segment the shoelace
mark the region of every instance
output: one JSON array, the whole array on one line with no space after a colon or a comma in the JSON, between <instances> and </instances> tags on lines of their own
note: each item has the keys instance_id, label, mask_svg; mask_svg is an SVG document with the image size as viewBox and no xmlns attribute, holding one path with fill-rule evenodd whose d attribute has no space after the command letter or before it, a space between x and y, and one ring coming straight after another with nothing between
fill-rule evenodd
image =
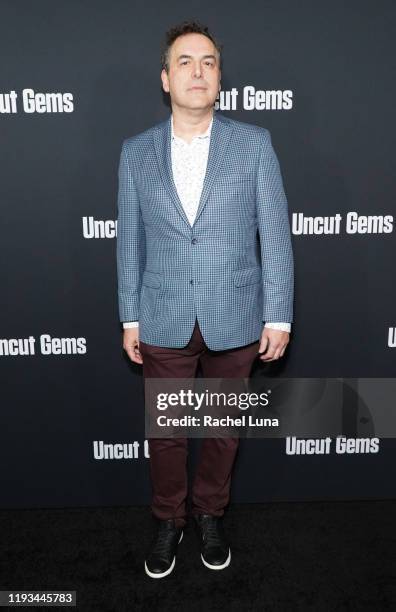
<instances>
[{"instance_id":1,"label":"shoelace","mask_svg":"<svg viewBox=\"0 0 396 612\"><path fill-rule=\"evenodd\" d=\"M157 540L153 549L153 553L160 555L164 554L168 552L173 539L175 536L175 530L171 529L165 525L161 525L159 529L158 536Z\"/></svg>"},{"instance_id":2,"label":"shoelace","mask_svg":"<svg viewBox=\"0 0 396 612\"><path fill-rule=\"evenodd\" d=\"M216 520L212 519L213 518L207 519L205 517L201 519L203 538L206 543L211 546L221 546L222 542L219 533L219 527Z\"/></svg>"}]
</instances>

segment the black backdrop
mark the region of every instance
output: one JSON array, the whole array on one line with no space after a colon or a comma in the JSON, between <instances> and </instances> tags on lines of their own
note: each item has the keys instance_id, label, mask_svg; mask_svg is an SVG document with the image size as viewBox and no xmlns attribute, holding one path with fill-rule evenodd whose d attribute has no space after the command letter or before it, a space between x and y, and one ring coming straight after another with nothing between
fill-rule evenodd
<instances>
[{"instance_id":1,"label":"black backdrop","mask_svg":"<svg viewBox=\"0 0 396 612\"><path fill-rule=\"evenodd\" d=\"M190 16L207 23L224 46L221 102L227 102L227 92L237 91L235 108L219 110L230 117L269 128L281 166L290 212L296 268L296 298L292 340L284 360L263 367L270 377L395 377L396 329L394 267L395 175L394 171L395 9L391 1L318 2L285 0L242 3L189 2L187 14L183 2L25 2L2 1L0 32L1 58L0 118L2 250L0 334L2 507L135 504L149 502L150 489L148 467L144 451L143 385L140 370L123 354L116 293L115 238L117 171L122 140L168 117L170 110L160 82L160 49L166 28ZM231 494L234 501L247 501L395 497L393 468L396 445L393 438L381 438L378 453L288 456L284 440L242 440ZM134 457L103 460L95 458L95 441L140 450ZM299 233L301 217L341 217L338 232L321 233L322 219L311 220L318 233ZM249 88L265 92L266 107L249 109ZM191 443L192 466L196 455L195 440Z\"/></svg>"}]
</instances>

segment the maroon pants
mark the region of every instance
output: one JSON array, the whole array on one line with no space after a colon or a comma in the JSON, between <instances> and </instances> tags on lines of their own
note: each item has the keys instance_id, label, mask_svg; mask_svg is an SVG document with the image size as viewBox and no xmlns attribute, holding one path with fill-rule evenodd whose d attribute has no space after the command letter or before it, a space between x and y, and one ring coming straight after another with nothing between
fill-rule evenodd
<instances>
[{"instance_id":1,"label":"maroon pants","mask_svg":"<svg viewBox=\"0 0 396 612\"><path fill-rule=\"evenodd\" d=\"M140 341L139 347L143 360L143 378L194 378L200 361L204 378L245 378L249 377L253 363L258 354L259 342L255 342L245 346L221 351L210 350L205 343L196 320L192 336L187 346L182 348L172 348L153 346ZM150 471L153 493L151 508L153 515L160 519L174 518L178 526L184 526L186 522L186 502L188 490L187 473L187 438L149 438L150 464ZM229 501L232 469L238 448L239 438L204 438L201 442L200 455L192 489L192 513L203 513L222 516Z\"/></svg>"}]
</instances>

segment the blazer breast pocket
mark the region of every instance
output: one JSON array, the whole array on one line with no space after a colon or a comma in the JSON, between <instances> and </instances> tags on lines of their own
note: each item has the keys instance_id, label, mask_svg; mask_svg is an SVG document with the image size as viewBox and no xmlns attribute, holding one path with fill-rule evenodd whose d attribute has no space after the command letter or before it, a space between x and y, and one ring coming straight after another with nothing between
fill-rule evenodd
<instances>
[{"instance_id":1,"label":"blazer breast pocket","mask_svg":"<svg viewBox=\"0 0 396 612\"><path fill-rule=\"evenodd\" d=\"M213 194L215 198L223 201L226 209L233 210L228 208L232 202L238 203L239 202L246 206L246 202L251 202L252 206L255 198L256 188L255 174L253 171L246 173L233 173L221 174L217 177L213 187Z\"/></svg>"},{"instance_id":2,"label":"blazer breast pocket","mask_svg":"<svg viewBox=\"0 0 396 612\"><path fill-rule=\"evenodd\" d=\"M230 184L251 182L254 183L255 177L255 171L250 171L248 172L243 172L223 173L219 175L217 180L222 183Z\"/></svg>"}]
</instances>

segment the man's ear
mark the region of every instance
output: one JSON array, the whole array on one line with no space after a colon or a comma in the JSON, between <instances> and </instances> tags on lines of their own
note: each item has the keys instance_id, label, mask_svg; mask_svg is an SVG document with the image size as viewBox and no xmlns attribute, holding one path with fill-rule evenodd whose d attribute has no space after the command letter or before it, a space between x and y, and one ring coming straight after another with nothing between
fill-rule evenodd
<instances>
[{"instance_id":1,"label":"man's ear","mask_svg":"<svg viewBox=\"0 0 396 612\"><path fill-rule=\"evenodd\" d=\"M169 82L167 74L165 69L162 69L161 74L162 85L165 92L168 93L169 93Z\"/></svg>"}]
</instances>

